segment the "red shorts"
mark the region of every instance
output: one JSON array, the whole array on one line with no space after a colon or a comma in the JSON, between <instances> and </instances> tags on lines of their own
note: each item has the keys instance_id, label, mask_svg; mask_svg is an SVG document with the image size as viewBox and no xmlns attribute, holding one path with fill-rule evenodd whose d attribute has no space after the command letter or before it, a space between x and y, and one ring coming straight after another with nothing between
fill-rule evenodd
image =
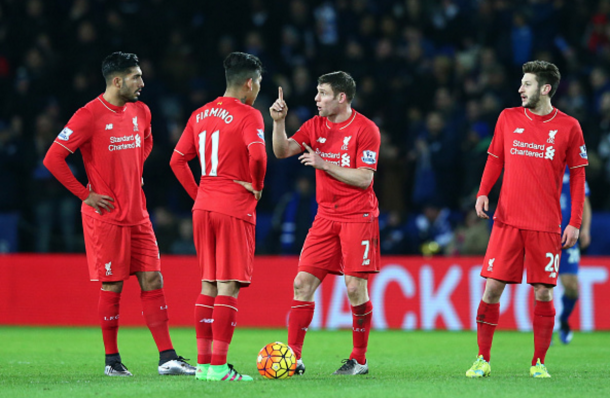
<instances>
[{"instance_id":1,"label":"red shorts","mask_svg":"<svg viewBox=\"0 0 610 398\"><path fill-rule=\"evenodd\" d=\"M111 282L127 280L134 272L147 272L160 271L160 256L155 235L150 220L143 224L131 226L123 226L103 222L94 218L83 215L82 220L90 278L93 281Z\"/></svg>"},{"instance_id":2,"label":"red shorts","mask_svg":"<svg viewBox=\"0 0 610 398\"><path fill-rule=\"evenodd\" d=\"M194 240L198 256L198 262L202 281L210 282L223 281L238 281L244 287L250 284L253 270L253 263L255 247L255 225L240 219L216 212L201 210L193 210Z\"/></svg>"},{"instance_id":3,"label":"red shorts","mask_svg":"<svg viewBox=\"0 0 610 398\"><path fill-rule=\"evenodd\" d=\"M316 216L306 238L299 260L299 271L309 272L322 280L327 273L342 275L348 275L368 279L368 274L379 272L380 262L379 237L379 228L378 219L365 223L332 221Z\"/></svg>"},{"instance_id":4,"label":"red shorts","mask_svg":"<svg viewBox=\"0 0 610 398\"><path fill-rule=\"evenodd\" d=\"M561 253L561 238L560 234L528 230L522 230L496 221L494 224L482 268L481 276L511 283L521 283L523 276L524 265L527 272L527 284L539 284L556 285Z\"/></svg>"}]
</instances>

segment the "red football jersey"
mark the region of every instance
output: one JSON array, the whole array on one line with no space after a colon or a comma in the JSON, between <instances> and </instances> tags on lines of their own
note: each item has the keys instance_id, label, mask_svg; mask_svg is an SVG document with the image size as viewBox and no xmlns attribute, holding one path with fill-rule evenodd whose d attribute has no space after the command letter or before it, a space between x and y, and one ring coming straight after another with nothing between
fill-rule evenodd
<instances>
[{"instance_id":1,"label":"red football jersey","mask_svg":"<svg viewBox=\"0 0 610 398\"><path fill-rule=\"evenodd\" d=\"M308 145L326 161L348 168L364 168L376 171L377 167L380 144L380 133L378 127L370 120L354 110L352 116L342 123L332 123L325 117L316 116L304 123L301 127L291 138L305 150L303 143ZM318 214L327 219L338 221L368 222L379 215L378 202L373 189L373 181L365 190L339 181L324 171L316 170L316 198L319 205Z\"/></svg>"},{"instance_id":2,"label":"red football jersey","mask_svg":"<svg viewBox=\"0 0 610 398\"><path fill-rule=\"evenodd\" d=\"M248 148L251 144L264 145L264 125L261 112L252 107L242 103L236 98L220 97L193 112L175 150L189 160L199 156L202 174L193 210L206 210L222 213L256 224L256 214L255 209L257 202L253 194L234 181L252 182Z\"/></svg>"},{"instance_id":3,"label":"red football jersey","mask_svg":"<svg viewBox=\"0 0 610 398\"><path fill-rule=\"evenodd\" d=\"M554 108L550 114L543 116L536 115L524 107L504 109L499 117L488 153L500 159L504 164L504 176L498 206L494 218L506 224L522 229L561 233L561 215L560 198L564 171L567 164L570 169L588 165L588 158L581 128L577 120Z\"/></svg>"},{"instance_id":4,"label":"red football jersey","mask_svg":"<svg viewBox=\"0 0 610 398\"><path fill-rule=\"evenodd\" d=\"M80 149L90 188L97 194L112 196L114 208L110 213L103 211L100 216L93 208L83 203L81 210L83 214L105 222L122 225L138 225L150 219L146 207L146 200L142 187L142 176L145 157L144 140L151 139L151 116L149 108L142 102L128 103L121 107L110 104L100 95L76 112L56 139L54 143L62 146L72 153Z\"/></svg>"}]
</instances>

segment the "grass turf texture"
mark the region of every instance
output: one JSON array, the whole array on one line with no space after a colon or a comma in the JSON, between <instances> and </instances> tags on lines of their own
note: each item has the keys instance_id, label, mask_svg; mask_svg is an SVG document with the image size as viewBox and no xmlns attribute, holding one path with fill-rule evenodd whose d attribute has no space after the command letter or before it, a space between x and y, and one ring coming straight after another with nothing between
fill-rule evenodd
<instances>
[{"instance_id":1,"label":"grass turf texture","mask_svg":"<svg viewBox=\"0 0 610 398\"><path fill-rule=\"evenodd\" d=\"M196 381L194 377L157 375L157 353L148 329L122 327L119 333L119 344L123 361L133 374L133 378L111 378L103 375L104 362L101 332L95 328L52 328L0 327L0 397L200 397L204 396L223 397L436 397L515 397L542 396L557 397L610 396L609 372L610 332L576 333L573 342L568 346L561 345L556 337L545 362L553 378L535 381L529 377L530 360L533 350L533 337L532 333L496 332L492 354L492 377L473 381L464 375L476 357L476 334L472 332L412 332L390 331L370 333L369 359L370 375L353 377L331 376L351 350L351 331L312 331L308 333L303 358L307 367L306 375L285 380L265 380L256 371L256 355L264 345L275 340L286 341L286 330L270 330L238 329L229 352L229 362L234 364L237 370L255 377L254 383L215 383ZM171 330L176 351L196 363L196 354L194 330L177 328Z\"/></svg>"}]
</instances>

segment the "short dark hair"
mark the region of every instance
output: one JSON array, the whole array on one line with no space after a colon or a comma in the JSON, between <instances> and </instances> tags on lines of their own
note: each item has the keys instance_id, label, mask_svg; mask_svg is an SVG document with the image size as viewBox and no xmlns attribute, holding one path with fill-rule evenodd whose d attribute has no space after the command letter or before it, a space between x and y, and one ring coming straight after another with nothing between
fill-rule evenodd
<instances>
[{"instance_id":1,"label":"short dark hair","mask_svg":"<svg viewBox=\"0 0 610 398\"><path fill-rule=\"evenodd\" d=\"M355 96L356 90L356 84L354 80L351 75L345 72L341 71L337 71L322 75L318 79L318 84L328 84L330 85L335 96L342 92L346 95L348 103L351 103Z\"/></svg>"},{"instance_id":2,"label":"short dark hair","mask_svg":"<svg viewBox=\"0 0 610 398\"><path fill-rule=\"evenodd\" d=\"M559 85L561 79L561 75L557 66L550 62L539 60L530 61L523 64L522 69L523 73L530 73L535 75L540 87L546 84L551 84L551 90L549 94L550 99L554 95Z\"/></svg>"},{"instance_id":3,"label":"short dark hair","mask_svg":"<svg viewBox=\"0 0 610 398\"><path fill-rule=\"evenodd\" d=\"M231 52L225 59L223 65L224 65L226 82L227 86L232 86L241 85L250 78L254 79L263 74L263 65L259 58L251 54L240 52Z\"/></svg>"},{"instance_id":4,"label":"short dark hair","mask_svg":"<svg viewBox=\"0 0 610 398\"><path fill-rule=\"evenodd\" d=\"M113 77L117 74L124 74L128 73L131 68L139 66L139 60L136 54L119 52L114 52L105 58L102 64L102 73L105 79L107 84L110 82Z\"/></svg>"}]
</instances>

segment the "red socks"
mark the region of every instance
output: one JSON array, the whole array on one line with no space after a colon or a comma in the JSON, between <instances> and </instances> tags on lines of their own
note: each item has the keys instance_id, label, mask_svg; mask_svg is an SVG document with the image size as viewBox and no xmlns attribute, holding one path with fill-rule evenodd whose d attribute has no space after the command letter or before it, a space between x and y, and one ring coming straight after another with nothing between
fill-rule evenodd
<instances>
[{"instance_id":1,"label":"red socks","mask_svg":"<svg viewBox=\"0 0 610 398\"><path fill-rule=\"evenodd\" d=\"M101 326L106 355L119 353L117 341L119 322L119 311L120 293L117 293L109 291L101 290L98 305L98 312Z\"/></svg>"},{"instance_id":2,"label":"red socks","mask_svg":"<svg viewBox=\"0 0 610 398\"><path fill-rule=\"evenodd\" d=\"M143 310L143 315L159 351L160 352L173 349L173 347L169 333L169 327L168 322L169 318L163 289L155 289L157 290L145 291L141 291L141 299Z\"/></svg>"},{"instance_id":3,"label":"red socks","mask_svg":"<svg viewBox=\"0 0 610 398\"><path fill-rule=\"evenodd\" d=\"M488 304L481 300L478 308L476 320L477 324L477 339L479 350L478 355L482 355L486 362L490 362L490 354L494 332L498 323L499 317L500 303L492 304Z\"/></svg>"},{"instance_id":4,"label":"red socks","mask_svg":"<svg viewBox=\"0 0 610 398\"><path fill-rule=\"evenodd\" d=\"M301 359L303 345L307 330L313 318L315 306L315 302L293 300L289 316L288 329L288 344L293 350L297 359Z\"/></svg>"},{"instance_id":5,"label":"red socks","mask_svg":"<svg viewBox=\"0 0 610 398\"><path fill-rule=\"evenodd\" d=\"M208 364L211 362L212 352L212 346L213 336L212 329L215 298L207 295L200 294L196 302L194 312L198 354L197 361L198 364Z\"/></svg>"},{"instance_id":6,"label":"red socks","mask_svg":"<svg viewBox=\"0 0 610 398\"><path fill-rule=\"evenodd\" d=\"M366 303L356 306L352 306L353 324L353 350L349 359L355 359L360 364L366 364L366 359L365 354L366 354L372 316L373 307L371 302L367 301Z\"/></svg>"},{"instance_id":7,"label":"red socks","mask_svg":"<svg viewBox=\"0 0 610 398\"><path fill-rule=\"evenodd\" d=\"M218 295L215 299L214 304L212 329L213 335L213 348L211 358L211 365L222 365L227 363L227 356L229 345L232 339L236 324L237 309L237 299L233 297Z\"/></svg>"},{"instance_id":8,"label":"red socks","mask_svg":"<svg viewBox=\"0 0 610 398\"><path fill-rule=\"evenodd\" d=\"M555 315L556 313L553 301L543 302L545 301L536 301L534 309L533 331L534 333L534 356L532 360L532 367L536 364L538 357L543 365L544 363L546 354L551 342L553 332Z\"/></svg>"}]
</instances>

